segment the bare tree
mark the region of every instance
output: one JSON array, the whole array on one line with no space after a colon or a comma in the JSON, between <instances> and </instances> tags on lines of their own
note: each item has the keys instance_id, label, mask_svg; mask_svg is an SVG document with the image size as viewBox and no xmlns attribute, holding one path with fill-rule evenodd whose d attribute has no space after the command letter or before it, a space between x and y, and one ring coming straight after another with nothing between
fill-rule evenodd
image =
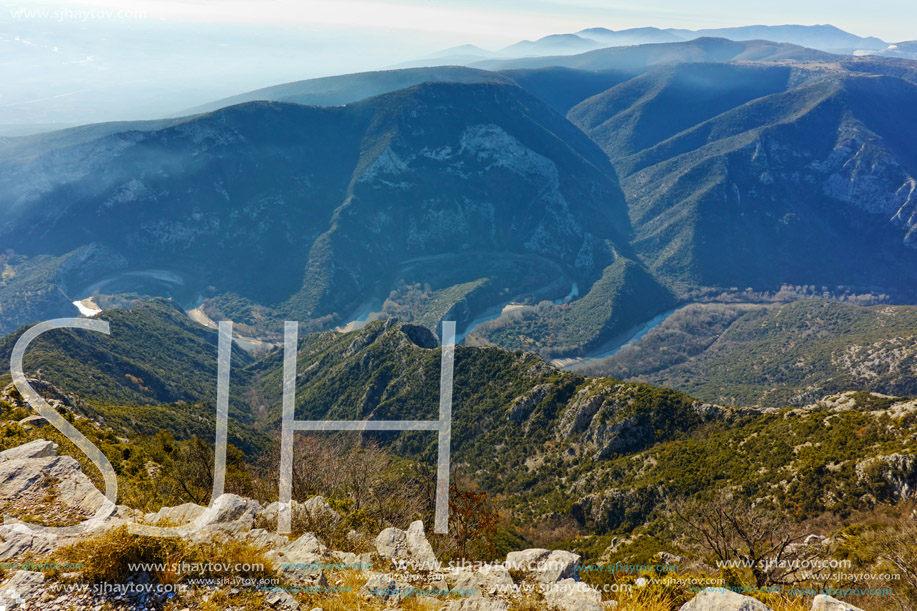
<instances>
[{"instance_id":1,"label":"bare tree","mask_svg":"<svg viewBox=\"0 0 917 611\"><path fill-rule=\"evenodd\" d=\"M452 486L450 490L449 508L450 512L449 525L454 552L458 558L466 559L472 550L478 558L489 560L497 556L494 541L500 517L493 507L486 492Z\"/></svg>"},{"instance_id":2,"label":"bare tree","mask_svg":"<svg viewBox=\"0 0 917 611\"><path fill-rule=\"evenodd\" d=\"M195 436L183 442L176 441L168 431L160 430L154 438L155 443L153 457L162 468L156 473L161 496L168 501L176 499L189 500L197 504L205 504L213 481L213 468L212 457L205 443Z\"/></svg>"},{"instance_id":3,"label":"bare tree","mask_svg":"<svg viewBox=\"0 0 917 611\"><path fill-rule=\"evenodd\" d=\"M787 516L729 492L725 492L720 496L711 500L669 501L669 508L684 536L709 553L726 566L750 569L757 587L795 583L800 570L799 565L792 562L795 545L806 536Z\"/></svg>"},{"instance_id":4,"label":"bare tree","mask_svg":"<svg viewBox=\"0 0 917 611\"><path fill-rule=\"evenodd\" d=\"M364 514L377 525L405 525L432 508L431 492L420 483L418 474L404 471L390 452L371 440L357 440L343 436L308 436L297 442L293 471L293 499L303 500L313 495L349 501L353 510Z\"/></svg>"},{"instance_id":5,"label":"bare tree","mask_svg":"<svg viewBox=\"0 0 917 611\"><path fill-rule=\"evenodd\" d=\"M898 526L884 531L875 536L874 543L878 558L893 566L900 573L902 582L906 585L906 594L912 602L917 603L917 511L909 517L904 518Z\"/></svg>"}]
</instances>

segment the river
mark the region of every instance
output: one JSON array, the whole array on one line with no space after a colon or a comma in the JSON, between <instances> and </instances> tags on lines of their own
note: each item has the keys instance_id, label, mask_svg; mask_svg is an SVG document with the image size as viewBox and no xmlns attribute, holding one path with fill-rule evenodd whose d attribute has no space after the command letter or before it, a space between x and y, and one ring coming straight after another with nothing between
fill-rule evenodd
<instances>
[{"instance_id":1,"label":"river","mask_svg":"<svg viewBox=\"0 0 917 611\"><path fill-rule=\"evenodd\" d=\"M660 325L676 312L687 306L683 305L663 312L617 336L590 354L582 357L572 358L553 359L551 364L566 369L577 368L600 361L613 355L625 347L637 343L648 333Z\"/></svg>"},{"instance_id":2,"label":"river","mask_svg":"<svg viewBox=\"0 0 917 611\"><path fill-rule=\"evenodd\" d=\"M487 309L466 325L463 331L456 333L455 344L461 344L466 336L482 323L497 319L508 313L527 306L513 301L509 301L502 304ZM555 305L568 303L579 296L579 290L578 283L573 281L569 293L565 297L554 300Z\"/></svg>"}]
</instances>

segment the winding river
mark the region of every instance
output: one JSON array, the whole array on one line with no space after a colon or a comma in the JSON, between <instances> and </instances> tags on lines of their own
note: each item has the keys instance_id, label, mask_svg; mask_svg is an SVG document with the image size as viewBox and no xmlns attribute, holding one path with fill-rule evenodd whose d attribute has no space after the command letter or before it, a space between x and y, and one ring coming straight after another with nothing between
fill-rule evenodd
<instances>
[{"instance_id":1,"label":"winding river","mask_svg":"<svg viewBox=\"0 0 917 611\"><path fill-rule=\"evenodd\" d=\"M661 313L617 336L592 353L582 357L572 358L552 359L552 364L565 369L573 369L594 363L614 355L622 349L638 342L648 333L663 323L676 312L687 306L683 305Z\"/></svg>"}]
</instances>

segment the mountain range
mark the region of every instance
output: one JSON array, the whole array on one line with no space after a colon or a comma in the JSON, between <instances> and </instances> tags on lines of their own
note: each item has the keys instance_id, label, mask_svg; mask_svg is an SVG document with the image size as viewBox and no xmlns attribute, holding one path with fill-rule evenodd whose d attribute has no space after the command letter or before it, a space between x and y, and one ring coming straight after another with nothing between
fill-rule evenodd
<instances>
[{"instance_id":1,"label":"mountain range","mask_svg":"<svg viewBox=\"0 0 917 611\"><path fill-rule=\"evenodd\" d=\"M21 285L32 266L46 265L56 290L34 292L47 299L47 314L61 315L67 301L99 293L168 293L189 309L205 297L221 297L232 317L267 330L276 316L337 321L376 298L384 299L408 271L427 261L436 261L422 281L435 283L443 273L466 288L450 297L458 303L476 292L494 290L485 280L489 274L501 274L500 298L545 291L548 297L565 296L572 282L592 283L615 259L628 256L631 230L624 199L607 158L585 135L543 103L516 86L492 83L428 83L342 107L328 108L261 102L237 105L161 129L124 131L53 149L40 137L37 147L4 162L1 236L5 245L17 253L6 260L5 330L27 321L10 302L22 301ZM522 258L523 274L494 269L513 256ZM530 277L546 268L552 271L544 286L532 287Z\"/></svg>"},{"instance_id":2,"label":"mountain range","mask_svg":"<svg viewBox=\"0 0 917 611\"><path fill-rule=\"evenodd\" d=\"M626 192L637 235L635 248L665 276L700 286L779 286L780 282L855 287L896 287L910 292L915 220L917 161L908 143L917 126L907 109L917 102L917 87L911 79L827 68L782 66L688 64L652 71L582 102L569 112L570 119L598 141L613 160Z\"/></svg>"},{"instance_id":3,"label":"mountain range","mask_svg":"<svg viewBox=\"0 0 917 611\"><path fill-rule=\"evenodd\" d=\"M474 343L532 350L555 359L603 354L638 325L680 303L749 291L765 294L788 284L824 287L825 292L870 293L904 303L914 302L915 156L908 145L917 132L910 110L917 99L917 63L899 58L842 56L784 43L700 38L690 41L601 49L579 54L511 61L499 72L458 67L404 69L289 83L215 102L181 118L87 126L0 141L0 235L6 248L0 285L0 330L8 332L36 320L75 313L72 302L95 296L97 305L112 306L153 295L168 296L201 320L234 319L245 334L277 339L282 319L299 319L311 329L328 329L393 315L437 330L442 319L458 320L460 333Z\"/></svg>"},{"instance_id":4,"label":"mountain range","mask_svg":"<svg viewBox=\"0 0 917 611\"><path fill-rule=\"evenodd\" d=\"M787 60L810 61L830 61L840 59L833 54L788 43L778 43L764 40L742 41L733 41L723 38L702 37L691 41L672 43L659 43L622 47L607 47L573 55L544 56L510 59L491 59L475 63L474 67L491 70L552 67L563 67L594 71L614 69L644 69L650 66L674 63L713 63L743 61L776 61Z\"/></svg>"}]
</instances>

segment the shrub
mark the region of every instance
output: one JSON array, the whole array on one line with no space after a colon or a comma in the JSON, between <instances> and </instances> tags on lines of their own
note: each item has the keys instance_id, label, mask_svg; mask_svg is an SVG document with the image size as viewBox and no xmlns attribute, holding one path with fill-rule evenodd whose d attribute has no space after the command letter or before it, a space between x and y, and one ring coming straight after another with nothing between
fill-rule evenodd
<instances>
[{"instance_id":1,"label":"shrub","mask_svg":"<svg viewBox=\"0 0 917 611\"><path fill-rule=\"evenodd\" d=\"M121 526L95 537L83 539L58 551L55 555L61 562L82 564L80 575L83 580L94 583L105 582L125 582L130 575L143 572L139 565L159 565L155 569L148 571L159 583L168 584L181 582L184 574L182 564L191 565L192 577L200 578L230 576L251 577L268 577L274 574L274 568L261 549L249 543L231 539L211 539L201 543L195 543L183 538L176 537L165 538L142 536L129 533L126 526Z\"/></svg>"}]
</instances>

